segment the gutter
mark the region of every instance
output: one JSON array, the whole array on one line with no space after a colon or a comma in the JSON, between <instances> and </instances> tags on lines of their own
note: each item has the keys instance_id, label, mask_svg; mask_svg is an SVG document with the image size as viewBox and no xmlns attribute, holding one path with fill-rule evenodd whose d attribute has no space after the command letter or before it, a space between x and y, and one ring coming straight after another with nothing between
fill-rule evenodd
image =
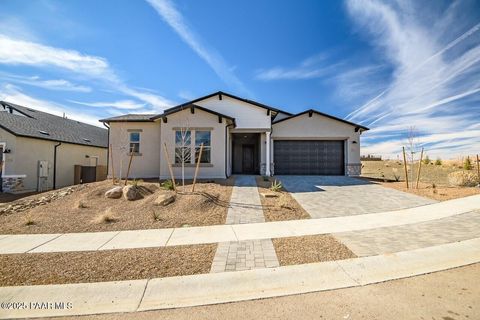
<instances>
[{"instance_id":1,"label":"gutter","mask_svg":"<svg viewBox=\"0 0 480 320\"><path fill-rule=\"evenodd\" d=\"M110 152L110 126L103 122L103 125L107 128L108 132L107 139L107 157L106 161L107 167L107 178L108 176L109 170Z\"/></svg>"},{"instance_id":2,"label":"gutter","mask_svg":"<svg viewBox=\"0 0 480 320\"><path fill-rule=\"evenodd\" d=\"M61 142L60 142L54 146L54 155L53 172L53 188L55 191L56 187L56 173L57 155L57 148L63 143Z\"/></svg>"}]
</instances>

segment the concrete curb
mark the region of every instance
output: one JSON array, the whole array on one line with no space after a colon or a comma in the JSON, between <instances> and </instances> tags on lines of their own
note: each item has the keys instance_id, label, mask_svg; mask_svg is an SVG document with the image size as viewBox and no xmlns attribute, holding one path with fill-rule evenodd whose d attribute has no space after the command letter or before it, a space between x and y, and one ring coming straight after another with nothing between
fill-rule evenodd
<instances>
[{"instance_id":1,"label":"concrete curb","mask_svg":"<svg viewBox=\"0 0 480 320\"><path fill-rule=\"evenodd\" d=\"M58 285L14 287L0 288L0 300L3 304L0 310L0 318L7 319L31 317L64 316L154 310L195 306L248 300L360 286L396 279L404 278L458 267L480 262L480 238L392 254L336 261L254 270L185 276L144 280ZM70 308L45 308L38 310L29 308L29 302L71 303ZM10 303L25 304L26 308L22 309L5 308Z\"/></svg>"},{"instance_id":2,"label":"concrete curb","mask_svg":"<svg viewBox=\"0 0 480 320\"><path fill-rule=\"evenodd\" d=\"M101 250L139 248L214 243L233 241L240 241L334 233L412 224L444 218L469 212L480 208L480 195L440 202L428 205L395 211L341 217L245 224L179 228L122 231L58 234L9 235L4 237L0 236L0 254L43 252L92 251Z\"/></svg>"}]
</instances>

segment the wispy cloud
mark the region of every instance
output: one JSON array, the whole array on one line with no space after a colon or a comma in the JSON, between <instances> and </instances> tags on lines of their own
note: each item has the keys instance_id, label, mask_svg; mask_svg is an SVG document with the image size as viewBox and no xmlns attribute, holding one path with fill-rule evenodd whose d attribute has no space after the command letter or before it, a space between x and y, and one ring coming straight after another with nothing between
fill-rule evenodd
<instances>
[{"instance_id":1,"label":"wispy cloud","mask_svg":"<svg viewBox=\"0 0 480 320\"><path fill-rule=\"evenodd\" d=\"M189 25L188 23L182 14L170 0L146 0L157 12L163 19L179 36L200 58L204 60L223 81L228 85L244 94L251 96L251 92L246 87L243 83L233 72L233 68L229 66L221 55L214 49L202 42L200 38Z\"/></svg>"},{"instance_id":2,"label":"wispy cloud","mask_svg":"<svg viewBox=\"0 0 480 320\"><path fill-rule=\"evenodd\" d=\"M55 67L84 77L90 79L95 79L100 81L118 93L130 96L149 104L159 112L175 104L172 100L166 98L148 91L136 89L125 84L111 67L106 59L102 57L83 54L74 50L70 50L48 46L40 43L11 38L10 36L0 34L0 64L15 65L24 65L41 68L48 68ZM43 85L60 85L59 82L51 82ZM63 84L68 85L65 81Z\"/></svg>"},{"instance_id":3,"label":"wispy cloud","mask_svg":"<svg viewBox=\"0 0 480 320\"><path fill-rule=\"evenodd\" d=\"M379 153L389 156L397 155L404 143L409 126L415 126L418 132L420 143L432 154L447 156L472 153L480 149L480 135L476 126L480 118L480 38L480 24L476 15L468 15L470 3L461 1L443 11L427 7L436 4L426 2L400 1L389 3L376 0L347 0L346 7L360 35L365 36L393 71L389 82L382 86L363 77L352 77L342 84L362 82L371 88L376 88L376 93L370 92L370 97L346 118L361 122L373 128L365 136L365 146L363 152ZM453 20L456 26L447 29ZM429 11L429 15L422 14Z\"/></svg>"},{"instance_id":4,"label":"wispy cloud","mask_svg":"<svg viewBox=\"0 0 480 320\"><path fill-rule=\"evenodd\" d=\"M129 110L136 110L141 109L145 107L145 104L140 104L132 100L125 100L109 102L84 102L73 100L68 100L73 103L90 107L99 108L111 108Z\"/></svg>"},{"instance_id":5,"label":"wispy cloud","mask_svg":"<svg viewBox=\"0 0 480 320\"><path fill-rule=\"evenodd\" d=\"M11 74L0 72L0 80L21 84L24 84L38 87L50 90L66 91L83 92L91 92L92 90L90 87L76 84L64 79L50 79L44 80L37 76L19 76Z\"/></svg>"},{"instance_id":6,"label":"wispy cloud","mask_svg":"<svg viewBox=\"0 0 480 320\"><path fill-rule=\"evenodd\" d=\"M340 62L332 64L327 61L327 56L324 54L319 54L310 57L302 61L299 65L288 68L279 66L267 69L263 69L257 70L255 78L265 81L282 80L303 80L326 77L326 76L331 75L344 63Z\"/></svg>"}]
</instances>

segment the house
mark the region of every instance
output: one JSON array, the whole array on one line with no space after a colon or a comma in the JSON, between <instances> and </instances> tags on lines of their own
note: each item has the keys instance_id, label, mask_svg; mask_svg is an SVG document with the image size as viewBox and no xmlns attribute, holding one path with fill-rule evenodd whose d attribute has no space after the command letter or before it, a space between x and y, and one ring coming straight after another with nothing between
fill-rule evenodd
<instances>
[{"instance_id":1,"label":"house","mask_svg":"<svg viewBox=\"0 0 480 320\"><path fill-rule=\"evenodd\" d=\"M0 101L0 163L2 163L0 191L7 192L18 192L41 191L72 185L79 180L86 182L99 180L106 175L108 144L108 131L105 129L3 101ZM103 166L105 173L100 172ZM80 177L75 180L75 174Z\"/></svg>"},{"instance_id":2,"label":"house","mask_svg":"<svg viewBox=\"0 0 480 320\"><path fill-rule=\"evenodd\" d=\"M361 170L360 155L360 134L369 128L313 110L308 110L297 114L293 114L253 101L220 91L188 102L166 110L162 114L154 115L131 114L99 120L109 125L109 135L113 150L113 164L110 158L109 175L125 176L130 156L132 155L130 178L155 178L166 179L170 177L168 163L171 163L175 177L181 177L182 154L188 154L184 166L186 177L193 177L201 143L205 146L202 153L199 174L199 178L224 178L233 174L290 175L359 175Z\"/></svg>"}]
</instances>

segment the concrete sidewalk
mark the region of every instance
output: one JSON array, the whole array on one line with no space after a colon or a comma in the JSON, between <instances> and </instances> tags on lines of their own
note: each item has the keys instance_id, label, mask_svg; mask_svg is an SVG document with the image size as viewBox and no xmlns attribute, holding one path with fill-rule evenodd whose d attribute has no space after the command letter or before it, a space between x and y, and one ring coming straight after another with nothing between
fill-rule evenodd
<instances>
[{"instance_id":1,"label":"concrete sidewalk","mask_svg":"<svg viewBox=\"0 0 480 320\"><path fill-rule=\"evenodd\" d=\"M360 286L454 268L480 262L480 238L392 254L336 261L263 269L143 280L76 284L9 287L0 288L0 301L3 302L0 311L0 318L7 319L31 317L63 316L153 310L194 306L240 301ZM31 304L39 301L53 304L50 308L33 309ZM15 309L8 303L19 303Z\"/></svg>"},{"instance_id":2,"label":"concrete sidewalk","mask_svg":"<svg viewBox=\"0 0 480 320\"><path fill-rule=\"evenodd\" d=\"M329 218L257 223L250 224L222 225L199 227L126 231L83 233L60 234L16 235L0 236L0 254L46 252L87 251L169 246L253 240L333 233L362 230L412 224L444 218L474 211L480 209L480 194L469 197L442 202L424 206L388 212Z\"/></svg>"}]
</instances>

